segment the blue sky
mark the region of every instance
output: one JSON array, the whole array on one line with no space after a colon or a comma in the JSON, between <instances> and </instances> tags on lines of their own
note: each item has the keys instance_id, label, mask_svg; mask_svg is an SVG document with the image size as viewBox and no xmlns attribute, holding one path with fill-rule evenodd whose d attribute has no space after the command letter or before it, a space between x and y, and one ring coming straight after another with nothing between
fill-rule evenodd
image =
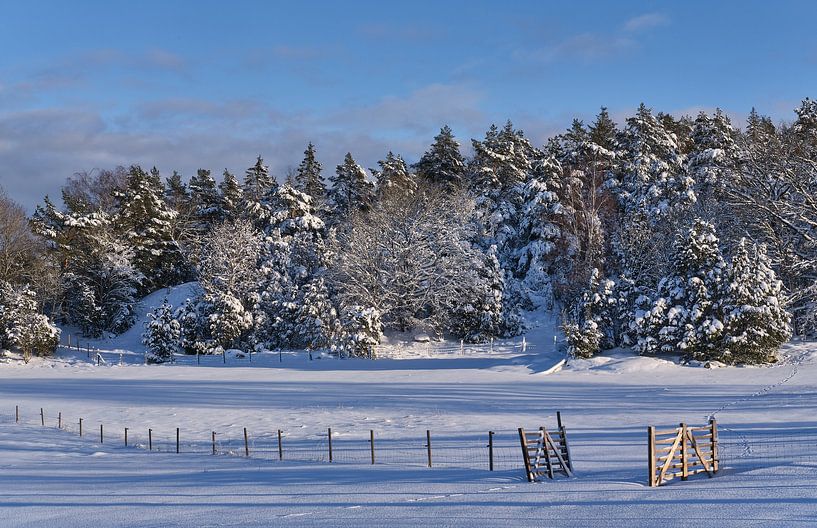
<instances>
[{"instance_id":1,"label":"blue sky","mask_svg":"<svg viewBox=\"0 0 817 528\"><path fill-rule=\"evenodd\" d=\"M441 2L382 2L116 1L0 1L0 183L13 198L30 208L46 194L57 195L66 177L77 171L139 163L189 175L201 166L219 174L226 167L240 175L260 153L279 177L298 164L307 141L314 141L327 175L349 150L362 165L371 167L391 149L415 161L442 125L449 124L465 147L492 123L511 119L537 143L568 126L573 116L589 120L603 104L621 121L641 103L678 115L721 107L739 124L752 105L777 120L790 120L800 99L817 96L817 2L692 1L678 2Z\"/></svg>"}]
</instances>

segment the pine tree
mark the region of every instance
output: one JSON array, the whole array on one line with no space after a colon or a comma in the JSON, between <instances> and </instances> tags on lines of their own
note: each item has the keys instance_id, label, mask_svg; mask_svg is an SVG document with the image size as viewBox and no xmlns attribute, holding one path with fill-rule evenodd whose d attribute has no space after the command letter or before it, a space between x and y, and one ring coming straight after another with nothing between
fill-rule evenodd
<instances>
[{"instance_id":1,"label":"pine tree","mask_svg":"<svg viewBox=\"0 0 817 528\"><path fill-rule=\"evenodd\" d=\"M419 176L450 189L458 189L464 184L465 172L465 161L459 149L460 145L456 140L450 127L446 124L434 138L434 142L414 167Z\"/></svg>"},{"instance_id":2,"label":"pine tree","mask_svg":"<svg viewBox=\"0 0 817 528\"><path fill-rule=\"evenodd\" d=\"M337 166L335 175L329 179L333 186L328 190L328 205L333 223L341 222L354 212L368 210L373 201L374 193L374 185L366 179L366 174L363 168L355 162L351 153L347 153L342 164Z\"/></svg>"},{"instance_id":3,"label":"pine tree","mask_svg":"<svg viewBox=\"0 0 817 528\"><path fill-rule=\"evenodd\" d=\"M220 206L224 219L235 220L240 216L243 199L243 194L242 189L237 179L225 168L223 175L223 181L219 184L220 198Z\"/></svg>"},{"instance_id":4,"label":"pine tree","mask_svg":"<svg viewBox=\"0 0 817 528\"><path fill-rule=\"evenodd\" d=\"M638 351L643 354L668 353L680 352L687 358L699 360L714 359L721 349L724 330L723 317L723 307L725 291L726 268L713 225L697 219L693 226L678 238L673 263L673 273L659 283L657 295L648 310L635 316L639 334Z\"/></svg>"},{"instance_id":5,"label":"pine tree","mask_svg":"<svg viewBox=\"0 0 817 528\"><path fill-rule=\"evenodd\" d=\"M134 254L133 264L145 278L143 285L144 291L178 283L182 278L183 268L181 251L173 235L173 221L177 214L168 207L163 198L164 190L157 176L152 176L146 173L138 166L132 166L128 173L127 188L120 196L121 208L117 221L117 226L125 241L133 248Z\"/></svg>"},{"instance_id":6,"label":"pine tree","mask_svg":"<svg viewBox=\"0 0 817 528\"><path fill-rule=\"evenodd\" d=\"M148 314L148 319L145 323L145 330L142 337L142 342L148 349L147 361L151 363L173 362L174 354L178 351L181 338L180 324L173 315L172 307L165 298L162 304Z\"/></svg>"},{"instance_id":7,"label":"pine tree","mask_svg":"<svg viewBox=\"0 0 817 528\"><path fill-rule=\"evenodd\" d=\"M728 290L724 300L725 348L718 359L727 363L763 363L775 360L775 354L780 346L791 338L790 316L784 308L782 302L782 283L777 279L763 248L755 246L747 247L746 239L741 239L733 256L728 275Z\"/></svg>"},{"instance_id":8,"label":"pine tree","mask_svg":"<svg viewBox=\"0 0 817 528\"><path fill-rule=\"evenodd\" d=\"M341 353L349 357L366 357L374 359L376 355L375 348L381 341L383 334L379 311L370 307L352 306L344 313L343 324L344 339Z\"/></svg>"},{"instance_id":9,"label":"pine tree","mask_svg":"<svg viewBox=\"0 0 817 528\"><path fill-rule=\"evenodd\" d=\"M191 178L189 185L192 209L192 217L196 231L200 233L207 233L223 218L224 214L221 208L221 200L218 190L216 181L211 175L211 170L199 169L196 175Z\"/></svg>"},{"instance_id":10,"label":"pine tree","mask_svg":"<svg viewBox=\"0 0 817 528\"><path fill-rule=\"evenodd\" d=\"M173 171L172 175L166 179L166 186L165 199L167 204L178 213L184 213L189 206L190 196L187 187L182 180L181 176L177 171Z\"/></svg>"},{"instance_id":11,"label":"pine tree","mask_svg":"<svg viewBox=\"0 0 817 528\"><path fill-rule=\"evenodd\" d=\"M377 161L381 170L371 170L377 181L377 196L381 200L396 196L409 195L413 195L417 188L417 183L415 179L415 175L410 172L408 166L400 155L396 155L390 151L384 160Z\"/></svg>"},{"instance_id":12,"label":"pine tree","mask_svg":"<svg viewBox=\"0 0 817 528\"><path fill-rule=\"evenodd\" d=\"M326 188L321 173L322 167L315 157L315 150L314 145L310 142L304 152L304 158L298 168L294 178L294 187L298 190L310 196L316 209L320 209L326 198Z\"/></svg>"},{"instance_id":13,"label":"pine tree","mask_svg":"<svg viewBox=\"0 0 817 528\"><path fill-rule=\"evenodd\" d=\"M46 315L40 313L36 293L27 285L20 287L14 287L5 281L0 281L0 347L17 347L22 351L24 360L27 364L33 355L49 355L55 351L59 342L60 331L49 319Z\"/></svg>"},{"instance_id":14,"label":"pine tree","mask_svg":"<svg viewBox=\"0 0 817 528\"><path fill-rule=\"evenodd\" d=\"M296 310L294 319L295 335L297 335L301 345L310 350L315 350L329 347L331 343L337 339L341 324L335 308L332 303L326 283L322 277L318 277L309 281L299 289Z\"/></svg>"}]
</instances>

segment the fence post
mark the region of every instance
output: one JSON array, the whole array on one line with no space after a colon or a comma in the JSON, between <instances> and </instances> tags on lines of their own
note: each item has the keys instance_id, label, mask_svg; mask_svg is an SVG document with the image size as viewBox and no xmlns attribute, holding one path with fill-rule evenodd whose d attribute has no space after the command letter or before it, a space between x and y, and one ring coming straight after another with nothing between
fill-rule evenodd
<instances>
[{"instance_id":1,"label":"fence post","mask_svg":"<svg viewBox=\"0 0 817 528\"><path fill-rule=\"evenodd\" d=\"M527 337L523 336L522 343L522 352L523 354L526 353L527 345L526 338Z\"/></svg>"},{"instance_id":2,"label":"fence post","mask_svg":"<svg viewBox=\"0 0 817 528\"><path fill-rule=\"evenodd\" d=\"M226 364L226 350L222 349L223 363Z\"/></svg>"},{"instance_id":3,"label":"fence post","mask_svg":"<svg viewBox=\"0 0 817 528\"><path fill-rule=\"evenodd\" d=\"M488 431L488 443L489 465L489 471L494 471L494 444L493 437L495 433L492 431Z\"/></svg>"},{"instance_id":4,"label":"fence post","mask_svg":"<svg viewBox=\"0 0 817 528\"><path fill-rule=\"evenodd\" d=\"M374 465L375 463L375 452L374 435L374 431L370 429L371 459L371 464Z\"/></svg>"},{"instance_id":5,"label":"fence post","mask_svg":"<svg viewBox=\"0 0 817 528\"><path fill-rule=\"evenodd\" d=\"M216 455L216 432L214 431L212 431L212 437L211 435L212 441L212 454L215 455Z\"/></svg>"},{"instance_id":6,"label":"fence post","mask_svg":"<svg viewBox=\"0 0 817 528\"><path fill-rule=\"evenodd\" d=\"M680 443L682 463L682 481L686 481L688 478L688 463L687 440L687 427L685 423L680 423L681 435L681 443Z\"/></svg>"},{"instance_id":7,"label":"fence post","mask_svg":"<svg viewBox=\"0 0 817 528\"><path fill-rule=\"evenodd\" d=\"M654 487L657 485L656 478L656 470L655 447L655 426L648 426L648 465L649 477L648 481L650 487Z\"/></svg>"},{"instance_id":8,"label":"fence post","mask_svg":"<svg viewBox=\"0 0 817 528\"><path fill-rule=\"evenodd\" d=\"M41 421L41 425L44 426L44 412L43 408L40 409Z\"/></svg>"},{"instance_id":9,"label":"fence post","mask_svg":"<svg viewBox=\"0 0 817 528\"><path fill-rule=\"evenodd\" d=\"M245 454L246 457L249 457L248 436L247 429L245 426L243 429L244 438Z\"/></svg>"},{"instance_id":10,"label":"fence post","mask_svg":"<svg viewBox=\"0 0 817 528\"><path fill-rule=\"evenodd\" d=\"M127 448L128 444L128 429L126 426L124 429L124 437L125 445Z\"/></svg>"},{"instance_id":11,"label":"fence post","mask_svg":"<svg viewBox=\"0 0 817 528\"><path fill-rule=\"evenodd\" d=\"M103 424L100 424L100 442L101 444L104 443L103 428Z\"/></svg>"},{"instance_id":12,"label":"fence post","mask_svg":"<svg viewBox=\"0 0 817 528\"><path fill-rule=\"evenodd\" d=\"M524 429L520 427L518 428L518 432L520 439L521 446L523 453L523 458L528 482L533 482L533 477L531 469L530 457L528 451L527 440Z\"/></svg>"},{"instance_id":13,"label":"fence post","mask_svg":"<svg viewBox=\"0 0 817 528\"><path fill-rule=\"evenodd\" d=\"M15 408L15 423L19 423L19 405L16 405Z\"/></svg>"},{"instance_id":14,"label":"fence post","mask_svg":"<svg viewBox=\"0 0 817 528\"><path fill-rule=\"evenodd\" d=\"M81 438L82 434L82 425L83 419L81 418L79 418L79 435Z\"/></svg>"},{"instance_id":15,"label":"fence post","mask_svg":"<svg viewBox=\"0 0 817 528\"><path fill-rule=\"evenodd\" d=\"M149 442L149 451L152 451L152 429L149 428L148 432Z\"/></svg>"},{"instance_id":16,"label":"fence post","mask_svg":"<svg viewBox=\"0 0 817 528\"><path fill-rule=\"evenodd\" d=\"M432 454L431 435L430 430L426 430L427 436L427 449L428 467L432 469Z\"/></svg>"},{"instance_id":17,"label":"fence post","mask_svg":"<svg viewBox=\"0 0 817 528\"><path fill-rule=\"evenodd\" d=\"M279 461L283 459L282 440L282 430L278 429L277 431L278 441Z\"/></svg>"},{"instance_id":18,"label":"fence post","mask_svg":"<svg viewBox=\"0 0 817 528\"><path fill-rule=\"evenodd\" d=\"M715 419L711 417L710 421L711 433L712 461L713 472L717 473L719 469L718 444L718 438L717 423Z\"/></svg>"},{"instance_id":19,"label":"fence post","mask_svg":"<svg viewBox=\"0 0 817 528\"><path fill-rule=\"evenodd\" d=\"M464 341L462 338L460 341L460 355L463 356L464 354Z\"/></svg>"},{"instance_id":20,"label":"fence post","mask_svg":"<svg viewBox=\"0 0 817 528\"><path fill-rule=\"evenodd\" d=\"M58 415L58 429L61 429L61 421L62 423L61 416L61 412L59 412Z\"/></svg>"},{"instance_id":21,"label":"fence post","mask_svg":"<svg viewBox=\"0 0 817 528\"><path fill-rule=\"evenodd\" d=\"M176 452L177 454L180 453L180 430L177 426L176 431Z\"/></svg>"},{"instance_id":22,"label":"fence post","mask_svg":"<svg viewBox=\"0 0 817 528\"><path fill-rule=\"evenodd\" d=\"M333 458L332 437L332 431L331 427L329 428L328 429L328 447L329 463L333 463Z\"/></svg>"}]
</instances>

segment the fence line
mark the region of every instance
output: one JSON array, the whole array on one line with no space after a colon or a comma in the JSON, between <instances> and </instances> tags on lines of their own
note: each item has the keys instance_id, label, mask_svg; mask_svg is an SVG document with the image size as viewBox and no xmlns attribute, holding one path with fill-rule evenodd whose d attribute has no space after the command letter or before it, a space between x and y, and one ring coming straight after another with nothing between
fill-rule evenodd
<instances>
[{"instance_id":1,"label":"fence line","mask_svg":"<svg viewBox=\"0 0 817 528\"><path fill-rule=\"evenodd\" d=\"M375 430L339 431L333 428L331 432L331 462L328 430L306 435L299 435L280 430L255 432L250 428L241 428L237 431L212 431L196 434L202 438L191 438L182 427L155 428L147 426L135 428L131 425L115 428L84 417L70 417L60 411L52 416L46 411L29 414L17 405L11 415L0 415L6 421L56 428L95 443L141 449L163 453L200 454L235 456L274 461L278 460L342 464L368 464L444 468L459 468L492 471L523 470L522 460L512 432L500 433L486 431L483 437L472 434L435 434L431 445L432 431L417 431L415 437L380 437Z\"/></svg>"}]
</instances>

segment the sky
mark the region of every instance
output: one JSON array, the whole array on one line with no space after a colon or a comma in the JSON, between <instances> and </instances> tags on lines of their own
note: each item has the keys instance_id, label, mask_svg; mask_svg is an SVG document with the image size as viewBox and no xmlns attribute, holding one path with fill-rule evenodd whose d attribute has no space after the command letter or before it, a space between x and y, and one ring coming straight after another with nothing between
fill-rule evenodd
<instances>
[{"instance_id":1,"label":"sky","mask_svg":"<svg viewBox=\"0 0 817 528\"><path fill-rule=\"evenodd\" d=\"M280 179L301 161L306 144L313 141L327 177L348 151L365 167L373 167L390 150L416 162L443 124L449 124L466 152L472 138L481 138L489 125L510 120L537 144L568 127L574 117L589 122L603 105L622 123L642 101L657 111L691 115L720 106L739 126L752 106L777 121L792 120L793 110L804 97L817 97L817 2L703 1L666 2L428 1L174 1L78 1L0 0L0 187L30 211L47 194L55 197L72 173L139 164L189 176L204 167L219 176L226 167L240 177L260 154Z\"/></svg>"}]
</instances>

